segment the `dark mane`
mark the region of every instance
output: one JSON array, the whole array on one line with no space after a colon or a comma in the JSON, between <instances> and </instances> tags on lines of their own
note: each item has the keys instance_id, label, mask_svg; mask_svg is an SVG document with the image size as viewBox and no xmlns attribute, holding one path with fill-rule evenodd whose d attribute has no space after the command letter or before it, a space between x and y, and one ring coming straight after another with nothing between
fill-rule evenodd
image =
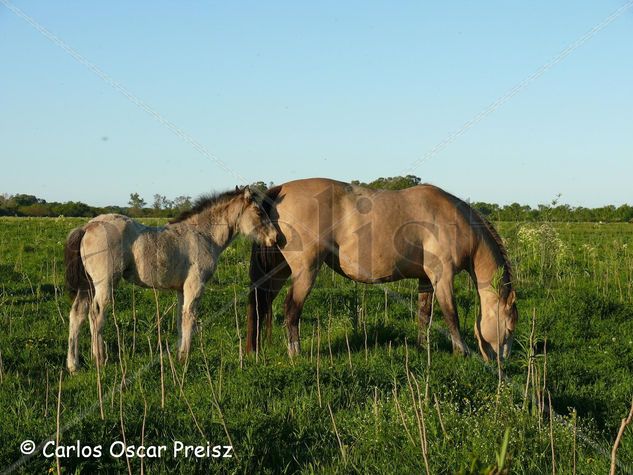
<instances>
[{"instance_id":1,"label":"dark mane","mask_svg":"<svg viewBox=\"0 0 633 475\"><path fill-rule=\"evenodd\" d=\"M480 219L498 246L500 252L504 263L504 276L507 282L512 282L512 268L508 257L507 250L500 235L487 218L483 216L480 212L472 208L473 210Z\"/></svg>"},{"instance_id":2,"label":"dark mane","mask_svg":"<svg viewBox=\"0 0 633 475\"><path fill-rule=\"evenodd\" d=\"M269 189L262 193L261 199L262 199L261 203L262 209L267 213L265 214L270 215L270 211L275 201L281 190L281 186L277 185Z\"/></svg>"},{"instance_id":3,"label":"dark mane","mask_svg":"<svg viewBox=\"0 0 633 475\"><path fill-rule=\"evenodd\" d=\"M171 224L180 223L214 206L226 203L230 201L237 196L242 194L243 190L239 189L224 192L201 195L193 204L191 209L183 212L175 218L168 222Z\"/></svg>"},{"instance_id":4,"label":"dark mane","mask_svg":"<svg viewBox=\"0 0 633 475\"><path fill-rule=\"evenodd\" d=\"M513 274L512 267L510 263L506 248L501 237L497 231L487 218L483 216L480 212L461 199L433 185L424 183L424 185L431 186L445 193L452 198L457 205L457 207L471 225L483 227L488 231L490 237L497 245L503 261L504 269L504 282L508 283L512 283ZM508 292L510 290L509 286L507 290Z\"/></svg>"}]
</instances>

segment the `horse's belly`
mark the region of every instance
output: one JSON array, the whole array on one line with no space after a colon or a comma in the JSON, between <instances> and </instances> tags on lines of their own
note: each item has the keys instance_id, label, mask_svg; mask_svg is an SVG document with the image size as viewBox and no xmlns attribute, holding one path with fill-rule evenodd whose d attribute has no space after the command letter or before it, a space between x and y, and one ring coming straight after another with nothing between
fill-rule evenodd
<instances>
[{"instance_id":1,"label":"horse's belly","mask_svg":"<svg viewBox=\"0 0 633 475\"><path fill-rule=\"evenodd\" d=\"M413 260L403 259L399 256L378 252L374 254L361 255L355 256L351 254L339 251L339 255L330 259L328 263L335 270L341 274L355 281L366 283L376 283L394 281L406 278L422 278L424 274L422 262Z\"/></svg>"},{"instance_id":2,"label":"horse's belly","mask_svg":"<svg viewBox=\"0 0 633 475\"><path fill-rule=\"evenodd\" d=\"M174 272L174 269L168 269L157 267L144 266L140 265L133 269L129 269L123 276L127 281L142 287L148 288L167 289L181 289L186 276L182 276L179 272Z\"/></svg>"},{"instance_id":3,"label":"horse's belly","mask_svg":"<svg viewBox=\"0 0 633 475\"><path fill-rule=\"evenodd\" d=\"M129 281L143 287L165 289L181 289L186 278L188 268L184 259L175 250L175 246L166 239L169 236L161 236L163 239L157 239L158 235L148 234L137 240L133 248L134 265L129 268L124 277Z\"/></svg>"}]
</instances>

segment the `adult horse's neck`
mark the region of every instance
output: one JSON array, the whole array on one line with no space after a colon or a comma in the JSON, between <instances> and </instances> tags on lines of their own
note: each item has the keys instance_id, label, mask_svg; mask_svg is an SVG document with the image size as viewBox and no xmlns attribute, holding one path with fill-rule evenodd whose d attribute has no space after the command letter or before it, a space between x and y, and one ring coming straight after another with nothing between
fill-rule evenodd
<instances>
[{"instance_id":1,"label":"adult horse's neck","mask_svg":"<svg viewBox=\"0 0 633 475\"><path fill-rule=\"evenodd\" d=\"M238 214L233 203L230 202L226 203L221 203L209 207L183 221L184 224L195 227L196 230L207 237L217 246L222 250L226 248L236 236L237 232L237 220Z\"/></svg>"},{"instance_id":2,"label":"adult horse's neck","mask_svg":"<svg viewBox=\"0 0 633 475\"><path fill-rule=\"evenodd\" d=\"M479 228L478 242L473 256L472 267L472 276L476 283L479 294L482 299L493 297L498 299L498 296L509 292L511 283L511 269L503 242L493 226L481 217L482 224Z\"/></svg>"}]
</instances>

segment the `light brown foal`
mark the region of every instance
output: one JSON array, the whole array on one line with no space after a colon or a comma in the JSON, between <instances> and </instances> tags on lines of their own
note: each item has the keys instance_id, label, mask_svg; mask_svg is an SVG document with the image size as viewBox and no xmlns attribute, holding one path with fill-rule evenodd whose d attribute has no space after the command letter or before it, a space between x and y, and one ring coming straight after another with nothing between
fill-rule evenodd
<instances>
[{"instance_id":1,"label":"light brown foal","mask_svg":"<svg viewBox=\"0 0 633 475\"><path fill-rule=\"evenodd\" d=\"M99 364L104 364L105 350L102 333L107 305L112 301L114 289L122 277L141 287L177 290L179 309L178 313L179 357L182 361L188 356L196 318L196 309L207 281L214 273L220 254L231 242L237 234L241 233L267 246L273 246L277 237L277 231L259 204L253 199L250 189L246 188L201 198L191 211L185 213L168 225L159 227L146 226L125 216L114 214L100 215L69 234L65 248L66 284L74 300L70 314L67 365L70 372L75 372L79 365L78 342L80 327L88 314L92 341L92 355Z\"/></svg>"}]
</instances>

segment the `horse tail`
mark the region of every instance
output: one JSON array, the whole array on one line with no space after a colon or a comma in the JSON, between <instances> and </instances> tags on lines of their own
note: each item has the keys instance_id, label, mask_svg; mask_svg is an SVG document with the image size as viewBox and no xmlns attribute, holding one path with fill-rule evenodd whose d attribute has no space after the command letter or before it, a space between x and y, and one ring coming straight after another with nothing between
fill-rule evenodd
<instances>
[{"instance_id":1,"label":"horse tail","mask_svg":"<svg viewBox=\"0 0 633 475\"><path fill-rule=\"evenodd\" d=\"M80 245L86 231L82 226L71 231L67 238L64 251L65 273L65 277L66 289L73 300L80 291L89 291L94 292L94 286L92 280L85 270L80 251Z\"/></svg>"},{"instance_id":2,"label":"horse tail","mask_svg":"<svg viewBox=\"0 0 633 475\"><path fill-rule=\"evenodd\" d=\"M255 351L258 347L261 328L266 328L266 335L270 341L272 333L272 303L276 294L269 290L271 282L280 264L286 262L277 245L269 247L261 244L253 243L252 248L249 271L251 283L247 318L248 324L247 352ZM262 209L269 215L276 198L281 190L279 185L268 190L263 194Z\"/></svg>"}]
</instances>

